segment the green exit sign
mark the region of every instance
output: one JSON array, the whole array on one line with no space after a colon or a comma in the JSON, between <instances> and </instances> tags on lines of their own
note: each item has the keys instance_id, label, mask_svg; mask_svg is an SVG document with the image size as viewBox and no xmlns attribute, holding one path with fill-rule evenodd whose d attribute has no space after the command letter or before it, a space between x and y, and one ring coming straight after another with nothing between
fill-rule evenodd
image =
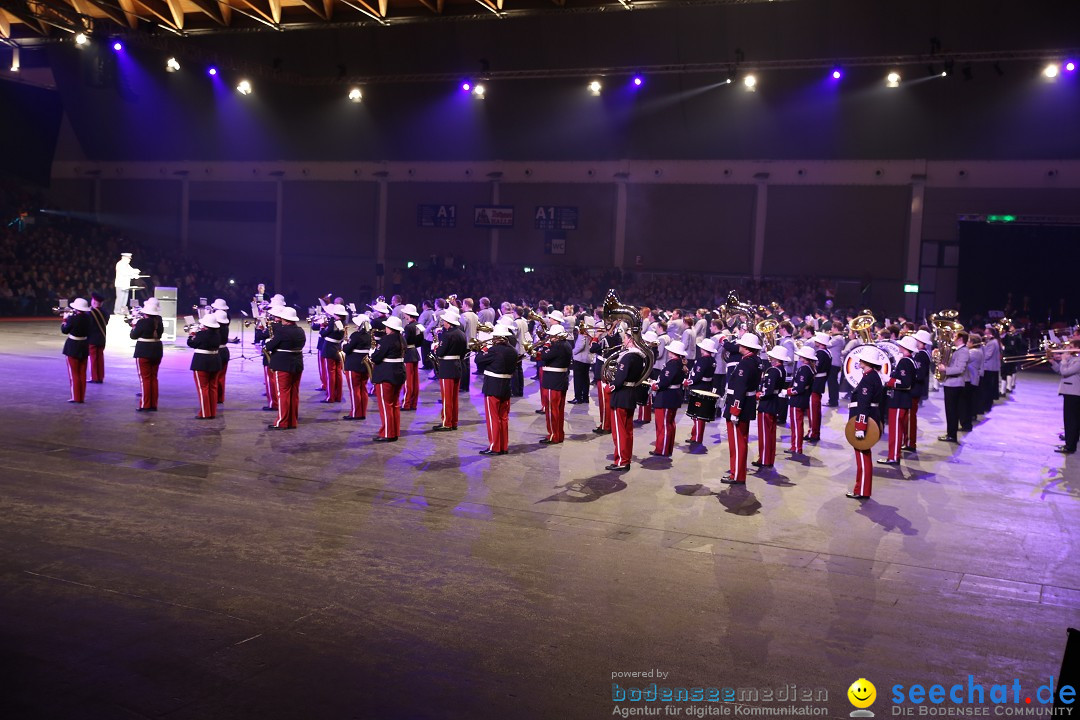
<instances>
[{"instance_id":1,"label":"green exit sign","mask_svg":"<svg viewBox=\"0 0 1080 720\"><path fill-rule=\"evenodd\" d=\"M986 215L986 223L1011 223L1016 221L1017 217L1016 215Z\"/></svg>"},{"instance_id":2,"label":"green exit sign","mask_svg":"<svg viewBox=\"0 0 1080 720\"><path fill-rule=\"evenodd\" d=\"M904 284L904 293L919 293L919 284Z\"/></svg>"}]
</instances>

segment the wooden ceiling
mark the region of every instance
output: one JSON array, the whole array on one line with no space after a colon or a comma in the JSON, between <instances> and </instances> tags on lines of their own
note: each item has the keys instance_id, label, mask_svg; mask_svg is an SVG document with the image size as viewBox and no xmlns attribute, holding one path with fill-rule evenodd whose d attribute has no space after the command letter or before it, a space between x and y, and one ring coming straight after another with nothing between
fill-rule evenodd
<instances>
[{"instance_id":1,"label":"wooden ceiling","mask_svg":"<svg viewBox=\"0 0 1080 720\"><path fill-rule=\"evenodd\" d=\"M508 17L541 13L616 12L655 7L717 4L740 5L773 0L0 0L0 38L10 39L51 37L74 32L113 32L158 27L180 34L199 34L237 29L289 29L329 23L392 24L430 20L499 16Z\"/></svg>"}]
</instances>

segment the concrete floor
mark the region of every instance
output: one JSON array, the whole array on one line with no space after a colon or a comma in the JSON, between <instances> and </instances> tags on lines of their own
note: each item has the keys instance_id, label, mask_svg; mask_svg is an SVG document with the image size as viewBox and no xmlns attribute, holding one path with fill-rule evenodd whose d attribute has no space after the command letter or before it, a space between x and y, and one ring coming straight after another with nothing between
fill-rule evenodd
<instances>
[{"instance_id":1,"label":"concrete floor","mask_svg":"<svg viewBox=\"0 0 1080 720\"><path fill-rule=\"evenodd\" d=\"M0 324L0 387L6 408L0 417L0 650L5 681L0 716L16 718L605 718L625 704L612 702L612 673L660 670L671 687L826 688L830 716L848 714L847 686L862 676L877 684L877 716L889 715L888 688L897 683L1012 682L1034 687L1057 675L1068 625L1078 623L1080 576L1076 558L1080 459L1052 453L1062 423L1054 379L1032 374L956 447L934 442L944 426L939 394L921 416L921 452L898 469L876 469L873 499L863 504L843 497L853 480L853 458L840 433L847 412L827 411L823 438L804 463L781 460L776 473L753 476L744 491L719 484L728 456L716 423L702 453L678 444L673 460L649 458L625 474L606 473L612 442L592 434L596 406L570 406L568 443L546 449L534 382L511 409L511 456L487 459L478 383L462 409L461 433L427 434L438 415L437 387L424 382L419 413L404 415L404 436L396 445L371 444L378 415L362 423L341 422L342 407L317 404L315 365L305 375L299 431L267 433L259 362L232 362L222 418L198 423L187 349L169 349L161 375L160 413L135 413L137 381L128 349L110 351L105 385L89 385L86 405L70 406L56 323ZM636 458L647 457L649 428L637 431ZM681 717L710 704L681 703ZM619 678L621 687L655 681Z\"/></svg>"}]
</instances>

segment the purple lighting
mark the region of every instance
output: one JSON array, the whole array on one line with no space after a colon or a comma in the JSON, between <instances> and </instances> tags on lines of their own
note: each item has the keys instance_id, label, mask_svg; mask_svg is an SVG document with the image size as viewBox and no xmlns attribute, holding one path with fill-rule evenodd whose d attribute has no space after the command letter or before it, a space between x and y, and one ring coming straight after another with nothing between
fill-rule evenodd
<instances>
[{"instance_id":1,"label":"purple lighting","mask_svg":"<svg viewBox=\"0 0 1080 720\"><path fill-rule=\"evenodd\" d=\"M123 50L123 46L121 42L117 41L112 45L112 46L114 50L115 51L119 52Z\"/></svg>"},{"instance_id":2,"label":"purple lighting","mask_svg":"<svg viewBox=\"0 0 1080 720\"><path fill-rule=\"evenodd\" d=\"M471 89L471 84L468 82L463 82L461 86L461 90L465 92L469 92Z\"/></svg>"},{"instance_id":3,"label":"purple lighting","mask_svg":"<svg viewBox=\"0 0 1080 720\"><path fill-rule=\"evenodd\" d=\"M832 71L831 76L834 80L838 80L842 78L842 73L840 69L836 69Z\"/></svg>"},{"instance_id":4,"label":"purple lighting","mask_svg":"<svg viewBox=\"0 0 1080 720\"><path fill-rule=\"evenodd\" d=\"M1076 70L1076 65L1074 61L1068 61L1064 66L1066 71L1072 72Z\"/></svg>"},{"instance_id":5,"label":"purple lighting","mask_svg":"<svg viewBox=\"0 0 1080 720\"><path fill-rule=\"evenodd\" d=\"M207 71L210 76L216 76L218 71L215 67L211 66Z\"/></svg>"},{"instance_id":6,"label":"purple lighting","mask_svg":"<svg viewBox=\"0 0 1080 720\"><path fill-rule=\"evenodd\" d=\"M643 78L640 76L635 76L632 81L634 86L636 87L640 87L643 83Z\"/></svg>"}]
</instances>

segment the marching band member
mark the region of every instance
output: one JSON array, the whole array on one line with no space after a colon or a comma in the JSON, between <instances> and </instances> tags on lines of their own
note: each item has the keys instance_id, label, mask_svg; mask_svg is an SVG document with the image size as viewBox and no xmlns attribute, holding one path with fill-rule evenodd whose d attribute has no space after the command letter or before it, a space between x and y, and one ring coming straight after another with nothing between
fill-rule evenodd
<instances>
[{"instance_id":1,"label":"marching band member","mask_svg":"<svg viewBox=\"0 0 1080 720\"><path fill-rule=\"evenodd\" d=\"M91 320L89 315L91 308L84 298L75 298L70 307L72 312L61 322L60 331L67 335L62 352L66 355L71 393L70 403L83 403L85 398L87 363L89 354L88 337Z\"/></svg>"},{"instance_id":2,"label":"marching band member","mask_svg":"<svg viewBox=\"0 0 1080 720\"><path fill-rule=\"evenodd\" d=\"M352 318L357 327L342 347L344 358L344 369L350 396L350 412L341 419L350 421L363 420L366 416L368 401L367 384L369 380L370 356L372 349L372 337L370 331L370 320L366 314L358 314Z\"/></svg>"},{"instance_id":3,"label":"marching band member","mask_svg":"<svg viewBox=\"0 0 1080 720\"><path fill-rule=\"evenodd\" d=\"M636 403L636 390L645 365L644 357L641 352L633 343L628 335L623 344L624 349L619 357L616 371L614 375L612 385L606 386L610 404L609 423L614 445L614 455L613 462L604 469L617 472L629 471L633 448L633 414ZM619 338L617 333L609 337Z\"/></svg>"},{"instance_id":4,"label":"marching band member","mask_svg":"<svg viewBox=\"0 0 1080 720\"><path fill-rule=\"evenodd\" d=\"M583 316L582 322L585 332L576 331L572 354L573 381L574 387L574 397L567 402L571 404L588 404L589 400L590 376L590 367L594 359L590 350L591 340L589 333L595 325L590 316Z\"/></svg>"},{"instance_id":5,"label":"marching band member","mask_svg":"<svg viewBox=\"0 0 1080 720\"><path fill-rule=\"evenodd\" d=\"M419 394L419 376L420 348L423 338L423 330L417 321L419 314L414 304L408 303L401 308L401 313L404 318L403 338L405 342L404 366L406 374L405 392L401 407L402 411L416 411Z\"/></svg>"},{"instance_id":6,"label":"marching band member","mask_svg":"<svg viewBox=\"0 0 1080 720\"><path fill-rule=\"evenodd\" d=\"M217 375L217 404L223 404L225 395L226 373L230 358L230 352L227 346L229 340L230 320L224 300L218 299L214 304L215 309L213 313L219 324L219 356L221 360L221 368ZM220 302L226 309L216 306Z\"/></svg>"},{"instance_id":7,"label":"marching band member","mask_svg":"<svg viewBox=\"0 0 1080 720\"><path fill-rule=\"evenodd\" d=\"M1080 353L1080 331L1071 336L1069 352L1056 354L1049 348L1046 355L1052 369L1061 376L1057 393L1063 397L1064 444L1055 448L1055 452L1066 454L1075 454L1080 437Z\"/></svg>"},{"instance_id":8,"label":"marching band member","mask_svg":"<svg viewBox=\"0 0 1080 720\"><path fill-rule=\"evenodd\" d=\"M760 388L757 394L757 410L758 458L751 464L760 468L771 468L775 465L776 449L777 419L782 412L779 398L785 388L785 378L784 365L792 359L786 348L778 344L766 353L772 362L762 376Z\"/></svg>"},{"instance_id":9,"label":"marching band member","mask_svg":"<svg viewBox=\"0 0 1080 720\"><path fill-rule=\"evenodd\" d=\"M399 400L401 388L405 381L404 359L405 345L402 334L404 329L398 317L390 316L384 322L385 335L379 340L378 345L371 357L374 368L372 378L379 401L381 422L378 434L373 440L377 442L396 442L399 436L400 424L400 413Z\"/></svg>"},{"instance_id":10,"label":"marching band member","mask_svg":"<svg viewBox=\"0 0 1080 720\"><path fill-rule=\"evenodd\" d=\"M623 344L622 336L617 332L600 336L590 345L590 350L596 358L593 364L593 378L596 384L598 396L597 403L599 411L599 425L592 430L597 434L609 434L611 430L611 386L604 382L602 378L602 372L605 359L616 348ZM630 409L636 408L636 402Z\"/></svg>"},{"instance_id":11,"label":"marching band member","mask_svg":"<svg viewBox=\"0 0 1080 720\"><path fill-rule=\"evenodd\" d=\"M422 363L421 367L425 370L434 370L430 363L429 359L432 353L431 347L435 339L436 330L439 326L439 319L434 312L432 304L430 300L423 300L421 307L422 309L417 321L420 325L423 331L423 336L421 342L421 359ZM435 379L434 373L430 379Z\"/></svg>"},{"instance_id":12,"label":"marching band member","mask_svg":"<svg viewBox=\"0 0 1080 720\"><path fill-rule=\"evenodd\" d=\"M319 401L323 403L331 403L342 402L342 344L345 338L345 325L347 320L348 312L341 304L331 303L326 305L324 309L328 317L328 321L319 331L321 343L320 360L326 393L325 398Z\"/></svg>"},{"instance_id":13,"label":"marching band member","mask_svg":"<svg viewBox=\"0 0 1080 720\"><path fill-rule=\"evenodd\" d=\"M750 421L755 419L756 398L761 372L758 354L762 347L759 338L751 333L744 333L737 343L741 358L733 373L729 373L726 391L726 405L724 413L727 423L730 464L729 475L721 479L722 484L745 484L748 446L748 433Z\"/></svg>"},{"instance_id":14,"label":"marching band member","mask_svg":"<svg viewBox=\"0 0 1080 720\"><path fill-rule=\"evenodd\" d=\"M217 376L221 366L219 351L220 341L220 325L213 313L209 313L199 321L201 327L190 335L187 340L187 345L195 350L189 365L195 380L200 406L196 419L211 419L216 417L217 393L218 389Z\"/></svg>"},{"instance_id":15,"label":"marching band member","mask_svg":"<svg viewBox=\"0 0 1080 720\"><path fill-rule=\"evenodd\" d=\"M458 400L459 384L462 372L461 360L467 351L467 346L464 333L460 327L460 316L455 309L444 312L441 319L443 328L440 340L434 350L442 404L441 423L433 427L433 431L450 431L458 429Z\"/></svg>"},{"instance_id":16,"label":"marching band member","mask_svg":"<svg viewBox=\"0 0 1080 720\"><path fill-rule=\"evenodd\" d=\"M911 402L902 450L913 452L917 452L917 416L921 401L929 395L929 379L932 372L932 360L928 349L933 343L932 337L928 331L920 329L910 336L916 342L917 350L911 354L911 358L915 366L915 377L910 394Z\"/></svg>"},{"instance_id":17,"label":"marching band member","mask_svg":"<svg viewBox=\"0 0 1080 720\"><path fill-rule=\"evenodd\" d=\"M129 334L130 338L136 341L133 355L135 359L140 381L140 396L138 412L157 411L158 395L158 373L163 354L162 337L164 330L159 301L153 296L145 301L142 310L143 317L136 322Z\"/></svg>"},{"instance_id":18,"label":"marching band member","mask_svg":"<svg viewBox=\"0 0 1080 720\"><path fill-rule=\"evenodd\" d=\"M980 382L980 397L982 412L987 413L991 410L995 402L1000 396L999 387L1002 355L998 329L993 324L988 324L985 335L985 343L983 349L983 376Z\"/></svg>"},{"instance_id":19,"label":"marching band member","mask_svg":"<svg viewBox=\"0 0 1080 720\"><path fill-rule=\"evenodd\" d=\"M524 342L529 333L529 322L524 316L524 309L520 306L513 306L513 323L508 325L513 335L512 342L519 359L514 369L511 390L512 397L524 397L524 372L521 360L525 357Z\"/></svg>"},{"instance_id":20,"label":"marching band member","mask_svg":"<svg viewBox=\"0 0 1080 720\"><path fill-rule=\"evenodd\" d=\"M555 324L548 329L547 333L551 339L547 347L539 356L539 362L544 372L541 380L542 390L546 396L546 404L547 437L540 439L541 444L558 444L564 441L565 407L566 394L569 388L569 371L572 360L572 348L566 338L566 331L562 325Z\"/></svg>"},{"instance_id":21,"label":"marching band member","mask_svg":"<svg viewBox=\"0 0 1080 720\"><path fill-rule=\"evenodd\" d=\"M804 439L809 442L816 442L820 440L820 431L822 419L822 398L827 386L827 382L832 366L832 357L829 348L830 340L829 336L822 332L817 332L812 336L817 362L814 382L811 394L810 411L810 428L809 433Z\"/></svg>"},{"instance_id":22,"label":"marching band member","mask_svg":"<svg viewBox=\"0 0 1080 720\"><path fill-rule=\"evenodd\" d=\"M811 392L816 371L817 355L811 348L804 346L796 350L796 355L799 359L799 364L793 377L792 382L786 393L789 399L790 444L788 452L801 455L803 451L804 434L805 422L809 413Z\"/></svg>"},{"instance_id":23,"label":"marching band member","mask_svg":"<svg viewBox=\"0 0 1080 720\"><path fill-rule=\"evenodd\" d=\"M698 354L689 375L689 389L712 392L715 382L716 360L714 356L718 348L714 340L710 338L703 338L697 346ZM705 419L694 417L689 444L703 444L706 423Z\"/></svg>"},{"instance_id":24,"label":"marching band member","mask_svg":"<svg viewBox=\"0 0 1080 720\"><path fill-rule=\"evenodd\" d=\"M888 406L888 430L889 438L887 458L878 460L879 464L899 465L905 430L908 426L908 415L910 411L917 368L911 355L918 350L919 344L913 336L904 336L896 343L901 349L902 357L896 364L885 386L889 389Z\"/></svg>"},{"instance_id":25,"label":"marching band member","mask_svg":"<svg viewBox=\"0 0 1080 720\"><path fill-rule=\"evenodd\" d=\"M477 313L473 312L474 304L472 298L465 298L462 302L462 308L459 313L461 326L466 338L467 346L476 339L479 321ZM470 354L467 350L461 359L462 371L459 386L459 392L469 393L470 389L471 375L472 371L470 359Z\"/></svg>"},{"instance_id":26,"label":"marching band member","mask_svg":"<svg viewBox=\"0 0 1080 720\"><path fill-rule=\"evenodd\" d=\"M375 303L368 306L371 311L368 313L371 323L372 331L377 337L382 335L385 320L391 312L390 306L380 297Z\"/></svg>"},{"instance_id":27,"label":"marching band member","mask_svg":"<svg viewBox=\"0 0 1080 720\"><path fill-rule=\"evenodd\" d=\"M881 367L861 358L860 363L863 370L862 378L852 394L852 398L849 404L849 418L856 418L855 439L863 440L870 421L879 419L879 410L884 394L882 381L879 372ZM845 494L849 498L862 500L871 497L873 468L870 449L855 450L856 470L854 490Z\"/></svg>"},{"instance_id":28,"label":"marching band member","mask_svg":"<svg viewBox=\"0 0 1080 720\"><path fill-rule=\"evenodd\" d=\"M278 420L266 427L270 430L282 430L297 428L299 409L299 391L303 368L303 352L307 339L303 329L298 326L299 319L295 309L282 305L271 307L267 312L280 321L272 336L264 345L264 353L269 354L269 367L272 374L278 405Z\"/></svg>"},{"instance_id":29,"label":"marching band member","mask_svg":"<svg viewBox=\"0 0 1080 720\"><path fill-rule=\"evenodd\" d=\"M846 343L843 333L838 330L839 324L834 320L831 326L827 348L830 355L830 366L828 371L827 384L829 394L828 407L839 407L840 389L840 378L843 354Z\"/></svg>"},{"instance_id":30,"label":"marching band member","mask_svg":"<svg viewBox=\"0 0 1080 720\"><path fill-rule=\"evenodd\" d=\"M90 378L89 382L97 384L103 383L105 371L104 360L104 350L106 343L108 315L102 308L104 296L95 291L91 293L91 309L89 315L91 320L88 333L88 345Z\"/></svg>"},{"instance_id":31,"label":"marching band member","mask_svg":"<svg viewBox=\"0 0 1080 720\"><path fill-rule=\"evenodd\" d=\"M268 411L274 411L278 409L277 387L274 378L273 372L270 368L270 356L265 350L265 342L274 335L275 330L280 327L279 319L271 311L275 308L281 308L285 307L284 297L278 293L271 297L263 321L263 328L256 327L254 342L263 344L262 362L264 375L264 381L267 404L261 410Z\"/></svg>"},{"instance_id":32,"label":"marching band member","mask_svg":"<svg viewBox=\"0 0 1080 720\"><path fill-rule=\"evenodd\" d=\"M662 366L659 356L660 351L659 336L651 329L642 334L643 341L650 346L653 357L653 365L650 370L649 383L642 383L638 386L636 415L635 423L647 424L653 422L653 407L651 382L659 379Z\"/></svg>"},{"instance_id":33,"label":"marching band member","mask_svg":"<svg viewBox=\"0 0 1080 720\"><path fill-rule=\"evenodd\" d=\"M1010 323L1007 334L1003 340L1003 356L1015 356L1022 355L1027 352L1027 344L1021 336L1014 323ZM1015 387L1017 377L1018 363L1014 362L1003 363L1002 369L1003 393L1010 393Z\"/></svg>"},{"instance_id":34,"label":"marching band member","mask_svg":"<svg viewBox=\"0 0 1080 720\"><path fill-rule=\"evenodd\" d=\"M954 347L947 366L939 362L937 369L945 374L944 379L941 383L944 394L944 404L946 416L946 434L938 438L939 441L957 443L958 439L958 430L963 414L962 408L964 388L968 362L968 352L966 347L968 336L967 331L958 331L953 339Z\"/></svg>"},{"instance_id":35,"label":"marching band member","mask_svg":"<svg viewBox=\"0 0 1080 720\"><path fill-rule=\"evenodd\" d=\"M483 393L485 397L486 423L489 446L479 452L483 455L504 455L508 453L508 421L511 395L510 388L513 370L518 360L517 352L508 344L513 334L511 330L505 326L499 325L494 328L491 344L476 357L477 367L483 372Z\"/></svg>"},{"instance_id":36,"label":"marching band member","mask_svg":"<svg viewBox=\"0 0 1080 720\"><path fill-rule=\"evenodd\" d=\"M787 350L790 360L783 364L784 376L784 388L790 387L793 380L796 366L796 345L793 337L794 327L790 321L784 320L779 325L777 331L777 345ZM786 393L781 393L778 399L778 406L777 421L778 425L785 425L789 416L788 407L788 397Z\"/></svg>"},{"instance_id":37,"label":"marching band member","mask_svg":"<svg viewBox=\"0 0 1080 720\"><path fill-rule=\"evenodd\" d=\"M973 332L968 336L968 361L960 419L960 431L972 431L975 418L980 410L977 406L978 398L978 388L982 372L983 354L981 348L981 338Z\"/></svg>"},{"instance_id":38,"label":"marching band member","mask_svg":"<svg viewBox=\"0 0 1080 720\"><path fill-rule=\"evenodd\" d=\"M668 457L672 456L675 440L675 416L682 403L684 391L683 385L687 378L687 350L682 341L677 340L670 343L667 348L669 359L660 372L658 379L652 382L654 390L653 406L655 417L655 440L654 449L649 451L649 455Z\"/></svg>"}]
</instances>

